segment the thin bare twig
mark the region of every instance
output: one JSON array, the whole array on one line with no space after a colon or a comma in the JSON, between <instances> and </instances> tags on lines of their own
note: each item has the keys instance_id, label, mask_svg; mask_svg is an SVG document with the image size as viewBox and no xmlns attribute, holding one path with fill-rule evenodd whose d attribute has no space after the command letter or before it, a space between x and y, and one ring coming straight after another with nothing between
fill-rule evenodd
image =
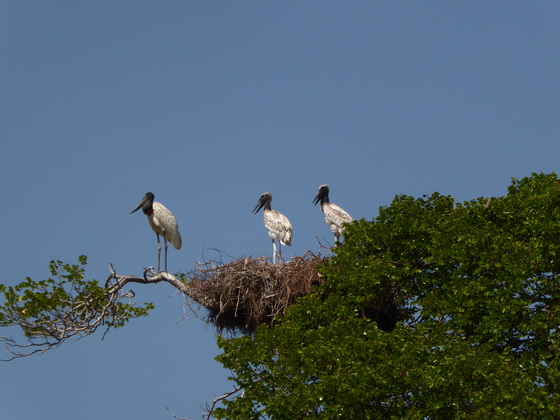
<instances>
[{"instance_id":1,"label":"thin bare twig","mask_svg":"<svg viewBox=\"0 0 560 420\"><path fill-rule=\"evenodd\" d=\"M216 407L216 404L223 400L224 400L233 396L245 388L240 387L236 387L231 391L226 393L219 397L216 397L213 401L211 405L206 405L207 412L203 414L203 418L210 419Z\"/></svg>"}]
</instances>

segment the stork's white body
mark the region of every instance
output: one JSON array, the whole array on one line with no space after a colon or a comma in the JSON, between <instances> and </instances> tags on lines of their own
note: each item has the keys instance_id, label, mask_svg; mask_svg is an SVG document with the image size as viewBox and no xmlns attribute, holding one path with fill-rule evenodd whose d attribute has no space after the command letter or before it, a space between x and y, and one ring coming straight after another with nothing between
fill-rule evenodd
<instances>
[{"instance_id":1,"label":"stork's white body","mask_svg":"<svg viewBox=\"0 0 560 420\"><path fill-rule=\"evenodd\" d=\"M351 216L339 206L335 204L331 203L325 203L320 207L325 215L325 221L327 225L329 225L331 230L334 235L335 241L339 241L340 237L344 230L342 223L351 223L353 220Z\"/></svg>"},{"instance_id":2,"label":"stork's white body","mask_svg":"<svg viewBox=\"0 0 560 420\"><path fill-rule=\"evenodd\" d=\"M137 206L131 213L133 213L142 207L143 212L148 218L149 223L152 229L156 234L158 245L158 271L160 271L160 257L161 253L160 234L164 239L164 264L165 270L167 273L167 251L168 247L167 242L169 241L176 249L180 249L182 245L182 239L178 229L178 225L174 216L165 206L158 202L154 202L154 193L148 192Z\"/></svg>"},{"instance_id":3,"label":"stork's white body","mask_svg":"<svg viewBox=\"0 0 560 420\"><path fill-rule=\"evenodd\" d=\"M153 202L153 211L151 214L147 215L150 226L155 233L161 235L164 239L172 244L175 249L181 249L182 245L182 239L178 229L178 225L174 216L165 206L158 202Z\"/></svg>"},{"instance_id":4,"label":"stork's white body","mask_svg":"<svg viewBox=\"0 0 560 420\"><path fill-rule=\"evenodd\" d=\"M264 207L264 225L273 244L273 264L276 264L282 258L281 249L281 245L291 246L292 235L292 227L287 217L277 211L270 208L270 205L272 198L270 193L265 192L259 200L253 212L257 213L260 209ZM277 239L279 243L278 249L276 243Z\"/></svg>"},{"instance_id":5,"label":"stork's white body","mask_svg":"<svg viewBox=\"0 0 560 420\"><path fill-rule=\"evenodd\" d=\"M349 214L337 205L329 202L329 188L327 184L324 184L319 187L317 194L313 201L314 204L321 203L321 209L325 216L326 223L330 228L334 235L335 243L339 241L344 230L343 223L351 223L353 220Z\"/></svg>"},{"instance_id":6,"label":"stork's white body","mask_svg":"<svg viewBox=\"0 0 560 420\"><path fill-rule=\"evenodd\" d=\"M269 235L269 236L273 243L273 263L276 263L278 255L281 260L281 245L291 246L292 234L292 226L287 218L276 210L264 210L264 223ZM280 242L279 250L276 249L275 238Z\"/></svg>"}]
</instances>

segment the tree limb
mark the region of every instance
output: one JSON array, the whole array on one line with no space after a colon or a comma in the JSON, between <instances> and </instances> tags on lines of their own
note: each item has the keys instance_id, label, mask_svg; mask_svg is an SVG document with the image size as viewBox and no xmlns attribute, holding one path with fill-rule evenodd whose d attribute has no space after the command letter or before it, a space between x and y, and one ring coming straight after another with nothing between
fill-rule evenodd
<instances>
[{"instance_id":1,"label":"tree limb","mask_svg":"<svg viewBox=\"0 0 560 420\"><path fill-rule=\"evenodd\" d=\"M145 269L142 277L118 275L113 266L109 265L110 274L102 288L96 281L83 281L83 267L64 265L60 262L51 262L51 272L59 278L36 282L29 279L14 287L0 286L6 301L0 308L0 327L18 326L26 337L22 340L0 335L0 341L4 345L10 357L0 359L0 361L8 361L55 349L68 339L78 340L93 333L100 327L106 327L105 335L109 329L121 326L131 319L146 315L153 306L150 302L143 307L138 306L130 300L134 297L133 291L124 291L124 286L129 283L156 283L164 281L169 283L185 294L188 285L169 273L154 273L153 267Z\"/></svg>"},{"instance_id":2,"label":"tree limb","mask_svg":"<svg viewBox=\"0 0 560 420\"><path fill-rule=\"evenodd\" d=\"M129 283L154 284L163 281L170 284L184 294L188 295L189 288L187 283L181 280L169 273L165 272L161 272L157 273L153 271L154 267L149 267L144 269L143 277L122 275L117 275L111 263L109 266L111 273L108 277L105 283L105 287L109 289L118 290L122 289L125 285Z\"/></svg>"}]
</instances>

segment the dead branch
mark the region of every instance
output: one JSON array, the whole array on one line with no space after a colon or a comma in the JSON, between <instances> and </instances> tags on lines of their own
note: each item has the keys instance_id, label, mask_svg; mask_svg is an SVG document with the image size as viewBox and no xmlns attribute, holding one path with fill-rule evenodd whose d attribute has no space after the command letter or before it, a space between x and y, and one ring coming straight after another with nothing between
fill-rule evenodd
<instances>
[{"instance_id":1,"label":"dead branch","mask_svg":"<svg viewBox=\"0 0 560 420\"><path fill-rule=\"evenodd\" d=\"M243 388L241 387L236 387L231 391L226 393L219 397L216 397L213 401L211 405L207 405L207 412L203 414L203 418L210 419L215 408L217 403L221 401L229 398L240 392ZM243 397L243 394L240 396Z\"/></svg>"},{"instance_id":2,"label":"dead branch","mask_svg":"<svg viewBox=\"0 0 560 420\"><path fill-rule=\"evenodd\" d=\"M153 284L158 283L163 281L168 283L186 295L188 295L189 284L166 272L161 272L155 273L153 267L145 268L142 277L126 275L117 275L112 265L110 263L109 268L111 273L104 284L107 289L117 291L122 289L126 284L130 283Z\"/></svg>"},{"instance_id":3,"label":"dead branch","mask_svg":"<svg viewBox=\"0 0 560 420\"><path fill-rule=\"evenodd\" d=\"M179 417L172 412L167 406L166 409L172 417L176 420L190 420L187 418Z\"/></svg>"}]
</instances>

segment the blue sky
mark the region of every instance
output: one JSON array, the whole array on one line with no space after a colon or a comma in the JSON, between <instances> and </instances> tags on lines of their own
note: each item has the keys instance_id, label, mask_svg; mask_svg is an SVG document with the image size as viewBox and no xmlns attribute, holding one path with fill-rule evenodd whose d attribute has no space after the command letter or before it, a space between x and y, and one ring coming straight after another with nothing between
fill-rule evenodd
<instances>
[{"instance_id":1,"label":"blue sky","mask_svg":"<svg viewBox=\"0 0 560 420\"><path fill-rule=\"evenodd\" d=\"M0 2L0 130L2 146L1 283L17 284L29 276L36 280L48 277L48 263L52 258L74 263L82 253L89 257L87 278L104 281L111 262L120 274L139 274L156 260L156 239L142 213L128 214L148 190L176 215L183 238L183 250L169 249L169 271L191 271L197 261L219 257L212 247L234 257L269 255L273 252L260 215L250 213L263 191L273 193L272 207L289 217L294 229L293 246L283 249L285 258L319 249L316 236L327 242L333 241L319 208L311 204L319 184L329 183L332 200L357 218L371 219L398 194L419 196L437 191L460 200L505 194L511 178L558 170L560 110L560 3L552 1L441 2L309 1L302 2L224 1L6 1ZM109 333L102 342L100 333L39 356L0 364L0 400L3 417L11 419L171 419L166 407L180 417L200 418L204 403L233 388L226 371L213 359L218 353L214 330L192 315L183 320L185 300L167 285L134 286L137 302L152 301L157 305L151 316Z\"/></svg>"}]
</instances>

